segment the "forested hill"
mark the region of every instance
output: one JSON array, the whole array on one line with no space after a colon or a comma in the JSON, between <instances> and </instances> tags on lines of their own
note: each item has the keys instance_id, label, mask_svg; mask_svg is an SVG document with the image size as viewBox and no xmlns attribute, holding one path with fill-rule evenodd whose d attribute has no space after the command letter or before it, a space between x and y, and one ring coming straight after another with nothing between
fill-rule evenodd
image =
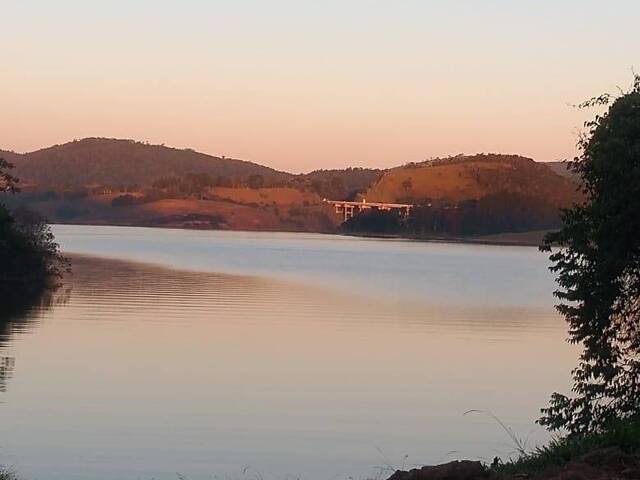
<instances>
[{"instance_id":1,"label":"forested hill","mask_svg":"<svg viewBox=\"0 0 640 480\"><path fill-rule=\"evenodd\" d=\"M55 146L24 154L17 154L10 152L0 152L1 156L15 164L15 172L25 183L40 187L56 187L79 188L94 185L100 185L113 187L133 185L142 186L150 185L156 180L163 177L182 176L188 173L208 174L217 177L240 178L244 179L259 175L267 182L284 182L290 178L291 174L246 161L211 156L188 149L179 149L128 140L100 138L88 138Z\"/></svg>"},{"instance_id":2,"label":"forested hill","mask_svg":"<svg viewBox=\"0 0 640 480\"><path fill-rule=\"evenodd\" d=\"M571 178L557 174L549 165L516 155L481 154L470 156L459 156L410 164L387 171L365 193L368 202L395 202L415 204L406 221L400 221L396 216L383 212L357 216L348 221L344 228L353 232L393 234L426 237L485 235L508 232L548 231L560 227L560 209L572 206L582 200L578 184Z\"/></svg>"},{"instance_id":3,"label":"forested hill","mask_svg":"<svg viewBox=\"0 0 640 480\"><path fill-rule=\"evenodd\" d=\"M22 158L23 155L20 154L12 151L9 151L0 149L0 158L1 158L11 163L14 163Z\"/></svg>"},{"instance_id":4,"label":"forested hill","mask_svg":"<svg viewBox=\"0 0 640 480\"><path fill-rule=\"evenodd\" d=\"M17 166L13 173L21 179L22 194L10 198L13 208L25 206L44 215L52 222L98 224L169 226L255 230L335 231L343 219L322 199L411 203L416 206L409 220L399 223L399 219L364 215L347 226L353 231L418 235L468 235L553 229L559 225L559 209L580 200L577 184L569 177L555 173L559 166L536 162L531 159L514 155L485 154L438 159L385 170L362 168L318 170L305 174L295 175L245 161L216 157L196 152L125 140L90 138L23 154L0 151L0 156Z\"/></svg>"},{"instance_id":5,"label":"forested hill","mask_svg":"<svg viewBox=\"0 0 640 480\"><path fill-rule=\"evenodd\" d=\"M297 175L290 181L290 185L299 188L303 188L314 192L324 198L335 199L345 199L350 200L354 199L356 195L364 193L386 170L354 167L356 168L336 169L326 169L316 170L306 174Z\"/></svg>"},{"instance_id":6,"label":"forested hill","mask_svg":"<svg viewBox=\"0 0 640 480\"><path fill-rule=\"evenodd\" d=\"M318 170L305 174L295 175L247 161L217 157L186 149L179 149L128 140L99 138L89 138L22 154L0 150L0 157L16 165L15 173L21 180L24 187L39 190L78 190L104 187L129 191L153 186L160 179L183 178L190 174L205 175L208 184L229 186L290 187L315 193L322 198L341 199L353 199L360 195L371 201L418 203L425 200L441 200L456 202L480 198L500 192L507 192L539 198L556 205L564 206L576 199L576 187L563 164L539 163L521 156L492 154L455 157L405 165L387 170L364 168L350 168L335 170Z\"/></svg>"},{"instance_id":7,"label":"forested hill","mask_svg":"<svg viewBox=\"0 0 640 480\"><path fill-rule=\"evenodd\" d=\"M457 203L468 200L477 200L490 195L505 193L540 199L557 206L568 206L579 198L576 183L566 176L560 175L546 164L516 155L480 154L471 156L460 156L411 164L389 170L369 188L366 194L367 200L372 201L419 203L424 201L437 200Z\"/></svg>"}]
</instances>

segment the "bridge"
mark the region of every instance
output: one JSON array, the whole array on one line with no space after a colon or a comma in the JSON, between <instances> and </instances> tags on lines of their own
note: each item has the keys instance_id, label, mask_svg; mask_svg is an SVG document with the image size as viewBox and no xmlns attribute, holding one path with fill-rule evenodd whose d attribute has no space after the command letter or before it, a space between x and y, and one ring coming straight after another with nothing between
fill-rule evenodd
<instances>
[{"instance_id":1,"label":"bridge","mask_svg":"<svg viewBox=\"0 0 640 480\"><path fill-rule=\"evenodd\" d=\"M336 213L342 215L345 222L356 215L366 210L393 211L399 211L401 217L407 217L409 214L414 205L408 204L395 203L373 202L368 202L364 199L358 202L354 201L337 201L324 199L324 202L334 206Z\"/></svg>"}]
</instances>

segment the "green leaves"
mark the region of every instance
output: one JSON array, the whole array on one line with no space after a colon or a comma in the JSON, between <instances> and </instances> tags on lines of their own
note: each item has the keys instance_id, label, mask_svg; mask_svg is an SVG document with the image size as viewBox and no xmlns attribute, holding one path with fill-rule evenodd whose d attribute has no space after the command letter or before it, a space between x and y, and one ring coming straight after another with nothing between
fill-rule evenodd
<instances>
[{"instance_id":1,"label":"green leaves","mask_svg":"<svg viewBox=\"0 0 640 480\"><path fill-rule=\"evenodd\" d=\"M640 77L636 76L632 90L616 98L606 95L585 102L582 106L610 105L609 110L586 124L587 133L580 141L581 155L571 163L571 169L580 175L586 199L584 203L562 213L563 229L547 236L541 250L549 252L559 288L555 293L561 302L557 308L569 323L569 341L583 346L578 366L573 372L573 396L567 396L555 393L539 422L553 430L565 429L574 434L599 431L612 420L640 414L640 298Z\"/></svg>"}]
</instances>

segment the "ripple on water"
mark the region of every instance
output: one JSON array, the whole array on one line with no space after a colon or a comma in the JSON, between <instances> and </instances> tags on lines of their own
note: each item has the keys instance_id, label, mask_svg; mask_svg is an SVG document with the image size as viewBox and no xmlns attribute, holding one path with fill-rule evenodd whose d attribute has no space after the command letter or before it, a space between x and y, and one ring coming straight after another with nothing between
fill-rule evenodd
<instances>
[{"instance_id":1,"label":"ripple on water","mask_svg":"<svg viewBox=\"0 0 640 480\"><path fill-rule=\"evenodd\" d=\"M0 351L0 417L2 436L0 463L14 464L26 477L58 480L74 478L97 479L175 478L176 470L193 480L222 476L246 479L247 464L263 475L282 478L303 472L306 479L365 477L381 462L381 454L398 464L407 453L411 462L437 462L454 450L467 457L490 456L509 450L500 429L487 419L463 417L464 410L487 407L525 436L549 392L565 386L566 379L557 372L569 371L575 353L563 343L564 327L549 305L463 304L427 295L398 298L335 286L261 277L184 271L122 261L73 256L74 274L66 282L67 300L52 307L42 307L13 320ZM544 432L534 431L533 439L544 439Z\"/></svg>"}]
</instances>

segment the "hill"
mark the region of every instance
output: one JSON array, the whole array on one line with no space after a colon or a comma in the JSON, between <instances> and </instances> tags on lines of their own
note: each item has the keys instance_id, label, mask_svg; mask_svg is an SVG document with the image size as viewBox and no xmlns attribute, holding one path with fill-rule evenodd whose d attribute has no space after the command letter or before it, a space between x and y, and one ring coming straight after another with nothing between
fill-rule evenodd
<instances>
[{"instance_id":1,"label":"hill","mask_svg":"<svg viewBox=\"0 0 640 480\"><path fill-rule=\"evenodd\" d=\"M337 200L351 200L357 195L365 192L373 182L374 183L386 170L367 168L347 168L345 169L326 169L316 170L306 174L299 175L290 180L290 184L295 187L310 190L323 198L327 198Z\"/></svg>"},{"instance_id":2,"label":"hill","mask_svg":"<svg viewBox=\"0 0 640 480\"><path fill-rule=\"evenodd\" d=\"M578 175L574 171L569 170L567 162L563 161L556 161L552 162L548 162L544 163L556 173L575 182L579 181Z\"/></svg>"},{"instance_id":3,"label":"hill","mask_svg":"<svg viewBox=\"0 0 640 480\"><path fill-rule=\"evenodd\" d=\"M260 230L335 231L342 220L322 198L407 203L417 204L408 219L376 214L356 218L343 228L354 233L394 234L423 237L486 235L508 232L524 232L557 228L560 208L580 199L576 184L561 163L537 163L531 159L515 155L485 154L438 159L385 170L362 168L318 170L306 174L294 175L249 162L212 156L187 149L183 150L127 140L89 138L24 154L0 150L0 156L17 165L15 174L22 179L23 193L9 200L13 208L25 206L44 214L53 222L93 224L143 225Z\"/></svg>"},{"instance_id":4,"label":"hill","mask_svg":"<svg viewBox=\"0 0 640 480\"><path fill-rule=\"evenodd\" d=\"M418 203L435 200L455 203L470 200L476 200L500 193L507 193L540 199L557 206L566 206L579 199L575 184L569 179L558 174L544 163L538 163L531 159L514 155L481 154L470 156L461 156L444 159L438 159L416 164L410 164L389 170L366 191L367 201Z\"/></svg>"},{"instance_id":5,"label":"hill","mask_svg":"<svg viewBox=\"0 0 640 480\"><path fill-rule=\"evenodd\" d=\"M569 206L580 201L581 197L575 182L554 172L548 165L515 155L482 154L470 156L460 156L410 164L389 170L366 191L366 200L372 202L410 203L415 205L407 219L401 219L389 212L373 212L351 218L343 228L355 233L393 234L426 238L445 238L493 235L498 233L542 231L558 228L560 224L560 208Z\"/></svg>"},{"instance_id":6,"label":"hill","mask_svg":"<svg viewBox=\"0 0 640 480\"><path fill-rule=\"evenodd\" d=\"M13 164L14 163L22 158L22 155L18 153L11 151L4 150L0 149L0 158L1 158Z\"/></svg>"},{"instance_id":7,"label":"hill","mask_svg":"<svg viewBox=\"0 0 640 480\"><path fill-rule=\"evenodd\" d=\"M290 174L246 161L216 157L186 149L179 149L128 140L100 138L88 138L23 154L5 152L1 154L17 166L15 172L25 183L42 189L52 187L79 188L90 186L98 186L114 187L135 185L146 186L163 177L183 176L187 173L198 173L221 177L246 179L252 176L262 176L265 182L284 182L291 178Z\"/></svg>"}]
</instances>

